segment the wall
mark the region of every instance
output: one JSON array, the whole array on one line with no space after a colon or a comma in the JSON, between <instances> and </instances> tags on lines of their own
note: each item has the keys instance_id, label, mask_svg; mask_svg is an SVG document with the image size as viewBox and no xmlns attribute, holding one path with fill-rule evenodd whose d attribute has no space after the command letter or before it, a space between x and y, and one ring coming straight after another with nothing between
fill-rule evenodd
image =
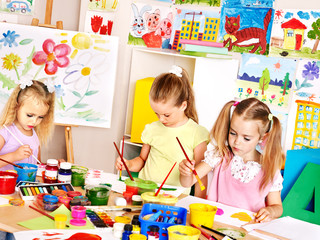
<instances>
[{"instance_id":1,"label":"wall","mask_svg":"<svg viewBox=\"0 0 320 240\"><path fill-rule=\"evenodd\" d=\"M129 28L131 8L131 0L119 0L119 4L113 29L113 35L120 37L119 55L113 109L111 128L107 129L88 127L73 127L72 130L74 151L75 163L89 167L101 169L110 172L114 172L114 161L116 157L116 152L113 145L113 141L118 143L124 134L126 108L131 55L131 46L126 45ZM54 0L52 19L53 24L59 20L63 21L64 29L69 30L78 30L79 25L82 28L85 15L85 9L83 6L83 0ZM47 147L42 147L42 160L45 161L49 158L66 158L65 148L64 127L57 126L53 138ZM307 9L317 8L320 9L320 5L318 0L306 0L302 1L292 0L275 0L275 8L284 8ZM38 0L35 12L35 17L39 19L42 24L44 20L45 4L45 0ZM30 24L32 19L30 16L22 16L18 18L20 24ZM164 3L157 1L147 1L149 4L159 5Z\"/></svg>"}]
</instances>

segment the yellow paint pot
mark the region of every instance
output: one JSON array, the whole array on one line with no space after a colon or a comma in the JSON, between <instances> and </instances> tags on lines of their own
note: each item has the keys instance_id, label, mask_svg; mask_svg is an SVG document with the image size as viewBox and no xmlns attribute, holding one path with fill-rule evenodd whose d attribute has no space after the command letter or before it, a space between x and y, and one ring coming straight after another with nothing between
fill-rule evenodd
<instances>
[{"instance_id":1,"label":"yellow paint pot","mask_svg":"<svg viewBox=\"0 0 320 240\"><path fill-rule=\"evenodd\" d=\"M207 204L198 203L194 203L189 205L190 213L190 222L196 226L201 225L211 228L213 227L214 218L217 211L217 207Z\"/></svg>"},{"instance_id":2,"label":"yellow paint pot","mask_svg":"<svg viewBox=\"0 0 320 240\"><path fill-rule=\"evenodd\" d=\"M167 228L169 237L168 239L171 240L198 240L201 233L198 229L189 226L179 225L175 225Z\"/></svg>"}]
</instances>

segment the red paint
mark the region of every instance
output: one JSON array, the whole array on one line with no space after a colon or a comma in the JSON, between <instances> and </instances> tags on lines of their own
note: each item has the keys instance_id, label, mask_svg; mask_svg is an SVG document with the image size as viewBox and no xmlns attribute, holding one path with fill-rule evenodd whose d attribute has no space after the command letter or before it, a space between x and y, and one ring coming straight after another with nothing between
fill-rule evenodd
<instances>
[{"instance_id":1,"label":"red paint","mask_svg":"<svg viewBox=\"0 0 320 240\"><path fill-rule=\"evenodd\" d=\"M94 234L82 233L77 233L75 234L74 234L69 238L65 240L101 240L102 238L98 235Z\"/></svg>"},{"instance_id":2,"label":"red paint","mask_svg":"<svg viewBox=\"0 0 320 240\"><path fill-rule=\"evenodd\" d=\"M63 235L63 233L51 233L45 232L44 231L43 236L52 236L59 235Z\"/></svg>"},{"instance_id":3,"label":"red paint","mask_svg":"<svg viewBox=\"0 0 320 240\"><path fill-rule=\"evenodd\" d=\"M296 40L295 38L296 43L295 50L301 50L302 36L301 34L296 34Z\"/></svg>"},{"instance_id":4,"label":"red paint","mask_svg":"<svg viewBox=\"0 0 320 240\"><path fill-rule=\"evenodd\" d=\"M104 19L100 16L94 15L91 19L91 23L92 31L95 33L97 33L99 30L102 24L103 20Z\"/></svg>"},{"instance_id":5,"label":"red paint","mask_svg":"<svg viewBox=\"0 0 320 240\"><path fill-rule=\"evenodd\" d=\"M158 35L155 35L155 32L149 32L151 33L144 34L142 37L142 38L144 41L147 47L156 48L161 48L162 44L162 37Z\"/></svg>"},{"instance_id":6,"label":"red paint","mask_svg":"<svg viewBox=\"0 0 320 240\"><path fill-rule=\"evenodd\" d=\"M102 25L100 29L100 34L102 35L106 35L107 33L107 25Z\"/></svg>"}]
</instances>

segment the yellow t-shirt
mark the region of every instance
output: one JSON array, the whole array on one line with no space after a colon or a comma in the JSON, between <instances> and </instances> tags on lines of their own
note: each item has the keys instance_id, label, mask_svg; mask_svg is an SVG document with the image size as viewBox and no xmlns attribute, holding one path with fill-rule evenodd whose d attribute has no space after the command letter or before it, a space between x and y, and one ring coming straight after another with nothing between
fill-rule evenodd
<instances>
[{"instance_id":1,"label":"yellow t-shirt","mask_svg":"<svg viewBox=\"0 0 320 240\"><path fill-rule=\"evenodd\" d=\"M197 124L190 118L187 123L179 127L174 128L165 126L159 121L146 125L141 137L142 141L146 144L150 144L151 148L148 157L144 166L139 174L139 178L153 181L159 183L163 181L175 162L177 163L167 180L165 184L177 186L181 186L179 176L180 178L179 168L178 164L185 158L184 154L176 138L178 137L186 152L189 158L190 159L194 159L193 149L202 142L208 142L209 138L209 133L206 128Z\"/></svg>"}]
</instances>

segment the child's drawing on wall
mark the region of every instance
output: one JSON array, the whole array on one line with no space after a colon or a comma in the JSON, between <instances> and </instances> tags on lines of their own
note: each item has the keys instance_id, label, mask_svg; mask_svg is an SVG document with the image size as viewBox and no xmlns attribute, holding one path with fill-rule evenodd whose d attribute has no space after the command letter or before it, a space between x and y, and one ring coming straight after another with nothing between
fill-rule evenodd
<instances>
[{"instance_id":1,"label":"child's drawing on wall","mask_svg":"<svg viewBox=\"0 0 320 240\"><path fill-rule=\"evenodd\" d=\"M308 10L286 9L276 9L275 12L275 16L272 30L271 41L270 55L278 57L290 57L303 58L320 59L320 49L318 49L318 45L320 40L320 10Z\"/></svg>"},{"instance_id":2,"label":"child's drawing on wall","mask_svg":"<svg viewBox=\"0 0 320 240\"><path fill-rule=\"evenodd\" d=\"M218 10L214 11L201 11L189 9L176 9L176 11L172 33L170 41L171 48L175 50L180 50L181 46L180 39L186 39L202 41L215 42L217 41L218 37L220 22L220 13Z\"/></svg>"},{"instance_id":3,"label":"child's drawing on wall","mask_svg":"<svg viewBox=\"0 0 320 240\"><path fill-rule=\"evenodd\" d=\"M132 3L131 5L132 13L131 17L130 30L128 38L128 44L133 45L137 45L149 47L154 48L169 48L169 42L172 30L173 20L173 15L172 10L168 7L146 5L141 3Z\"/></svg>"},{"instance_id":4,"label":"child's drawing on wall","mask_svg":"<svg viewBox=\"0 0 320 240\"><path fill-rule=\"evenodd\" d=\"M34 13L34 9L35 1L33 0L3 0L1 1L0 2L0 10L6 12L14 14L29 15L33 15Z\"/></svg>"},{"instance_id":5,"label":"child's drawing on wall","mask_svg":"<svg viewBox=\"0 0 320 240\"><path fill-rule=\"evenodd\" d=\"M115 16L113 12L109 12L87 11L86 14L84 27L84 31L86 32L104 35L111 35L114 21L114 16Z\"/></svg>"},{"instance_id":6,"label":"child's drawing on wall","mask_svg":"<svg viewBox=\"0 0 320 240\"><path fill-rule=\"evenodd\" d=\"M88 10L106 11L115 11L117 8L119 0L87 0L88 2Z\"/></svg>"},{"instance_id":7,"label":"child's drawing on wall","mask_svg":"<svg viewBox=\"0 0 320 240\"><path fill-rule=\"evenodd\" d=\"M246 54L242 54L242 62L239 71L237 83L237 90L236 97L242 99L254 97L264 102L281 107L287 107L293 83L293 79L296 67L296 60L290 59L274 58L256 55Z\"/></svg>"},{"instance_id":8,"label":"child's drawing on wall","mask_svg":"<svg viewBox=\"0 0 320 240\"><path fill-rule=\"evenodd\" d=\"M192 5L203 6L218 7L220 6L221 0L175 0L175 4L178 5Z\"/></svg>"},{"instance_id":9,"label":"child's drawing on wall","mask_svg":"<svg viewBox=\"0 0 320 240\"><path fill-rule=\"evenodd\" d=\"M240 53L246 52L267 55L269 50L269 45L271 33L271 29L273 18L273 11L271 8L267 8L227 7L223 7L221 14L220 41L222 41L229 51L242 52Z\"/></svg>"},{"instance_id":10,"label":"child's drawing on wall","mask_svg":"<svg viewBox=\"0 0 320 240\"><path fill-rule=\"evenodd\" d=\"M263 1L257 0L222 0L222 6L237 7L249 7L258 8L265 7L272 8L274 0L261 0Z\"/></svg>"}]
</instances>

